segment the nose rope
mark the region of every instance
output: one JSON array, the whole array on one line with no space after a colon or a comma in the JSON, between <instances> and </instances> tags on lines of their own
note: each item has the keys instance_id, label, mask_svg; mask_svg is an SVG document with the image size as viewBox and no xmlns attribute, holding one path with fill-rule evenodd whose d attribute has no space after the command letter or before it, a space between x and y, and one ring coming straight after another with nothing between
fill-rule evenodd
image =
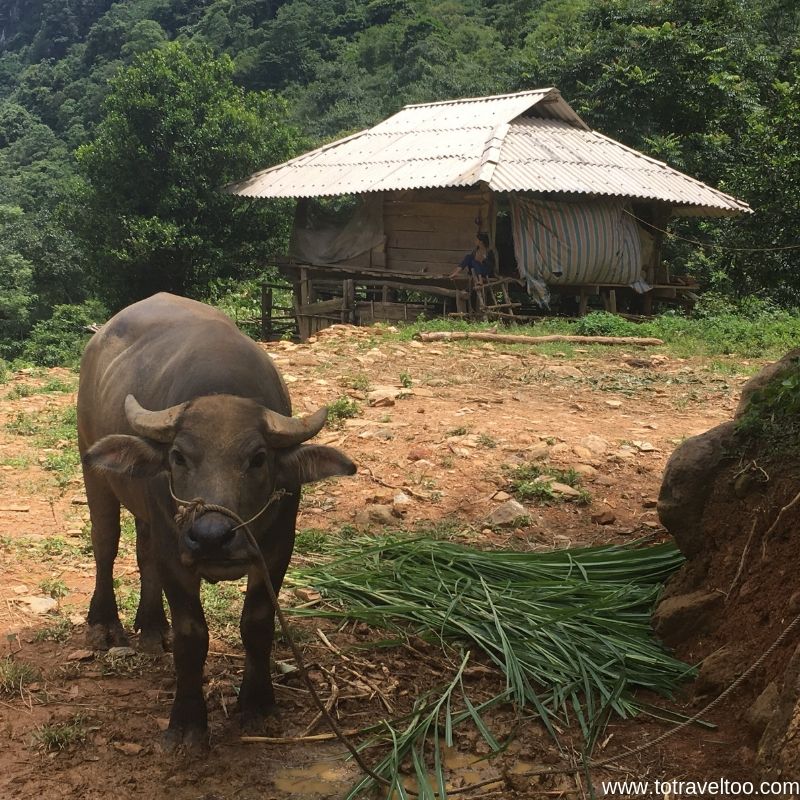
<instances>
[{"instance_id":1,"label":"nose rope","mask_svg":"<svg viewBox=\"0 0 800 800\"><path fill-rule=\"evenodd\" d=\"M221 505L206 503L201 497L190 500L181 499L174 494L171 479L169 485L169 491L172 498L176 503L177 509L174 520L180 531L188 529L193 525L196 518L206 513L215 512L225 515L239 523L231 531L246 527L257 519L275 502L289 493L284 489L275 490L265 504L256 514L246 521L242 520L235 512Z\"/></svg>"}]
</instances>

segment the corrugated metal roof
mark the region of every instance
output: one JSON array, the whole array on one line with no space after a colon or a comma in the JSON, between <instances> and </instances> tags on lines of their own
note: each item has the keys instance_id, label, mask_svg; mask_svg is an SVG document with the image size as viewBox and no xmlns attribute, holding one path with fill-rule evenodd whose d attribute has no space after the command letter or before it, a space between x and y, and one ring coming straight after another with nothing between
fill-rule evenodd
<instances>
[{"instance_id":1,"label":"corrugated metal roof","mask_svg":"<svg viewBox=\"0 0 800 800\"><path fill-rule=\"evenodd\" d=\"M263 171L228 187L232 193L249 197L311 197L424 188L464 187L483 182L495 191L546 192L616 196L660 200L682 207L680 213L733 214L750 211L747 205L626 146L589 129L554 88L519 93L408 106L380 124Z\"/></svg>"}]
</instances>

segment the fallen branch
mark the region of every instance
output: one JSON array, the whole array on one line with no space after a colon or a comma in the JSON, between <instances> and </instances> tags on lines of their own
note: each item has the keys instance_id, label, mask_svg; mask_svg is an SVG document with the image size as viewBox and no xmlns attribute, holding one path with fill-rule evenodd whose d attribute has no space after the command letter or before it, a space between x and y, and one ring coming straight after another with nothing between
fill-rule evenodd
<instances>
[{"instance_id":1,"label":"fallen branch","mask_svg":"<svg viewBox=\"0 0 800 800\"><path fill-rule=\"evenodd\" d=\"M482 332L465 332L446 331L444 332L417 333L416 338L424 342L467 340L502 343L507 344L538 344L552 342L615 345L627 345L650 346L663 345L664 341L658 338L638 337L561 335L559 334L539 336L532 336L488 333Z\"/></svg>"}]
</instances>

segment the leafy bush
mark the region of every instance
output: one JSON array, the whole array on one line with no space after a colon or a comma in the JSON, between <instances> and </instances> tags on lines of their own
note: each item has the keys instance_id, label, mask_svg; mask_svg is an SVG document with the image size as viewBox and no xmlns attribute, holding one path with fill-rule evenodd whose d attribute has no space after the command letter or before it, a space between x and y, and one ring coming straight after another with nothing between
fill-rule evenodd
<instances>
[{"instance_id":1,"label":"leafy bush","mask_svg":"<svg viewBox=\"0 0 800 800\"><path fill-rule=\"evenodd\" d=\"M85 345L90 335L87 326L104 322L108 315L106 310L98 301L88 301L78 305L56 305L50 319L41 321L35 325L23 349L23 357L38 365L47 367L62 366L75 366L79 361Z\"/></svg>"},{"instance_id":2,"label":"leafy bush","mask_svg":"<svg viewBox=\"0 0 800 800\"><path fill-rule=\"evenodd\" d=\"M607 312L593 312L578 320L575 326L575 333L579 335L602 336L632 336L638 334L638 329L635 324L615 314Z\"/></svg>"}]
</instances>

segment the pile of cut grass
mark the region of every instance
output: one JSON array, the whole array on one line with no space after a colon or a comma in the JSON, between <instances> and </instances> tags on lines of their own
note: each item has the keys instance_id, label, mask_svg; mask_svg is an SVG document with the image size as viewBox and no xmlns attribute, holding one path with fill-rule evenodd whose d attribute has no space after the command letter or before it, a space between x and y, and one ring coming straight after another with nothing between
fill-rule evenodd
<instances>
[{"instance_id":1,"label":"pile of cut grass","mask_svg":"<svg viewBox=\"0 0 800 800\"><path fill-rule=\"evenodd\" d=\"M336 605L331 611L294 611L361 621L373 626L442 642L444 648L461 647L460 667L446 688L419 698L409 718L384 725L384 734L392 743L391 751L375 770L393 782L398 798L406 795L397 778L403 759L410 759L425 797L445 797L442 743L451 747L453 726L471 720L494 753L502 749L481 716L486 708L511 699L519 712L534 710L555 740L557 727L579 724L589 753L611 714L626 718L643 709L634 696L635 689L646 689L668 696L692 670L666 653L651 633L650 616L664 580L681 564L682 557L673 545L582 548L542 553L484 551L424 536L413 538L355 538L337 543L337 560L297 574ZM462 681L463 669L476 652L494 663L505 677L506 689L482 704L470 699ZM432 753L435 791L425 790ZM352 791L351 798L373 783L367 778Z\"/></svg>"}]
</instances>

